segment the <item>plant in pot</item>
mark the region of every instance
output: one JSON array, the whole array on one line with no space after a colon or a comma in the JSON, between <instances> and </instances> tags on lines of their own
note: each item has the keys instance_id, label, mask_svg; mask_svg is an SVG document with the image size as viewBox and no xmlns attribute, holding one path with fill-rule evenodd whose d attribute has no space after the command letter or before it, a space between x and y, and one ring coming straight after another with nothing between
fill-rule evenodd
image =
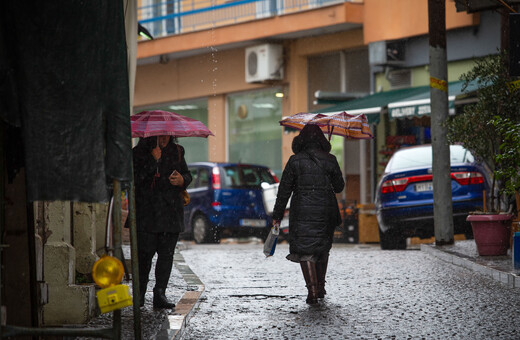
<instances>
[{"instance_id":1,"label":"plant in pot","mask_svg":"<svg viewBox=\"0 0 520 340\"><path fill-rule=\"evenodd\" d=\"M509 57L505 51L477 60L473 69L462 75L460 79L464 81L463 90L471 83L477 83L477 101L473 104L469 104L463 107L463 112L449 118L446 122L448 142L453 143L462 143L475 157L489 166L493 175L489 197L481 212L474 212L469 215L467 220L471 222L477 249L480 255L505 255L509 246L511 222L514 212L514 194L519 191L520 153L520 91L515 82L516 78L509 75L507 62Z\"/></svg>"}]
</instances>

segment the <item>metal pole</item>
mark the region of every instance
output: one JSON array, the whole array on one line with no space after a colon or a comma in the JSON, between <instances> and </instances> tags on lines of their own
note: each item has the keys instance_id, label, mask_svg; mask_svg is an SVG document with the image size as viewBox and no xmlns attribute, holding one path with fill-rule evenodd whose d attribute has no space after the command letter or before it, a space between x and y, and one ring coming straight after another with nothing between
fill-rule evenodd
<instances>
[{"instance_id":1,"label":"metal pole","mask_svg":"<svg viewBox=\"0 0 520 340\"><path fill-rule=\"evenodd\" d=\"M3 259L4 239L5 217L5 174L6 176L5 167L5 126L4 122L0 120L0 320L4 318L2 308L3 303L2 299L4 283L3 285L3 274L2 267ZM3 328L0 327L0 338L4 337L3 336Z\"/></svg>"},{"instance_id":2,"label":"metal pole","mask_svg":"<svg viewBox=\"0 0 520 340\"><path fill-rule=\"evenodd\" d=\"M119 180L114 179L113 184L113 193L112 230L112 237L114 252L114 256L124 262L121 245L121 184ZM122 310L118 309L113 312L113 321L114 339L121 339L121 311Z\"/></svg>"},{"instance_id":3,"label":"metal pole","mask_svg":"<svg viewBox=\"0 0 520 340\"><path fill-rule=\"evenodd\" d=\"M343 94L347 91L346 67L347 69L346 59L346 55L345 51L340 51L339 58L340 56L340 89ZM341 192L342 198L343 210L345 207L346 202L347 180L346 181L347 173L347 155L348 157L347 150L347 140L345 137L343 140L343 150L342 154L343 160L343 174L345 182L345 189Z\"/></svg>"},{"instance_id":4,"label":"metal pole","mask_svg":"<svg viewBox=\"0 0 520 340\"><path fill-rule=\"evenodd\" d=\"M141 327L140 300L140 288L139 281L138 252L136 223L135 202L135 196L134 181L132 179L130 183L129 200L129 221L130 230L131 252L132 280L133 297L134 325L134 334L135 340L140 340L142 332ZM132 168L132 178L133 178L133 166Z\"/></svg>"},{"instance_id":5,"label":"metal pole","mask_svg":"<svg viewBox=\"0 0 520 340\"><path fill-rule=\"evenodd\" d=\"M448 91L447 72L445 0L428 0L428 6L430 45L430 86L431 108L431 128L433 160L434 216L435 239L436 245L454 244L454 234L452 200L450 166L450 152L445 129L442 124L448 118Z\"/></svg>"},{"instance_id":6,"label":"metal pole","mask_svg":"<svg viewBox=\"0 0 520 340\"><path fill-rule=\"evenodd\" d=\"M367 169L366 165L367 141L365 140L359 140L359 150L360 172L360 204L367 204Z\"/></svg>"}]
</instances>

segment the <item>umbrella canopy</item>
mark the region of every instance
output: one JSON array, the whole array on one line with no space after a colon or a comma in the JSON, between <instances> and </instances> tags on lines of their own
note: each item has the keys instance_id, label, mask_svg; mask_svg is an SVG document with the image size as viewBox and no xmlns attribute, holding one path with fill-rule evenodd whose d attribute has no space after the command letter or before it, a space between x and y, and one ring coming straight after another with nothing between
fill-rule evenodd
<instances>
[{"instance_id":1,"label":"umbrella canopy","mask_svg":"<svg viewBox=\"0 0 520 340\"><path fill-rule=\"evenodd\" d=\"M339 112L341 113L326 114L304 113L300 113L287 117L280 121L280 125L302 130L305 125L310 124L318 125L324 133L329 135L329 140L333 134L352 139L369 139L373 138L366 116L364 114L356 115L351 115L345 112Z\"/></svg>"},{"instance_id":2,"label":"umbrella canopy","mask_svg":"<svg viewBox=\"0 0 520 340\"><path fill-rule=\"evenodd\" d=\"M209 135L214 136L214 134L200 121L172 112L157 110L152 110L150 111L144 111L131 116L131 125L132 137L147 137L165 135L170 135L176 137L203 137L207 138Z\"/></svg>"}]
</instances>

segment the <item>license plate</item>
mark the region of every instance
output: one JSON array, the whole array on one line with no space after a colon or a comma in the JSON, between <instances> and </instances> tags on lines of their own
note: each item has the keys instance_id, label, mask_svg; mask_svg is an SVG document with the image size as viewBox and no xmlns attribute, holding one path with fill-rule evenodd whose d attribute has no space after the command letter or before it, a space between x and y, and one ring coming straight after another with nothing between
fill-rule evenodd
<instances>
[{"instance_id":1,"label":"license plate","mask_svg":"<svg viewBox=\"0 0 520 340\"><path fill-rule=\"evenodd\" d=\"M267 223L266 220L262 219L242 219L240 220L240 224L241 226L258 227L266 227Z\"/></svg>"},{"instance_id":2,"label":"license plate","mask_svg":"<svg viewBox=\"0 0 520 340\"><path fill-rule=\"evenodd\" d=\"M289 227L289 219L287 218L283 218L280 224L280 225L282 228L286 228Z\"/></svg>"},{"instance_id":3,"label":"license plate","mask_svg":"<svg viewBox=\"0 0 520 340\"><path fill-rule=\"evenodd\" d=\"M419 183L415 185L415 191L418 192L433 191L433 183L431 182L428 182L424 183Z\"/></svg>"}]
</instances>

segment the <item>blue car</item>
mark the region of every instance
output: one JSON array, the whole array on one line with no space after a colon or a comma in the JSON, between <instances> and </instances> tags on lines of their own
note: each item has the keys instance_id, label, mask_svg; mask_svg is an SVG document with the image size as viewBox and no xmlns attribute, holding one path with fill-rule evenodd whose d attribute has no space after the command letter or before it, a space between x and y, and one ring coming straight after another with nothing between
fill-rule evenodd
<instances>
[{"instance_id":1,"label":"blue car","mask_svg":"<svg viewBox=\"0 0 520 340\"><path fill-rule=\"evenodd\" d=\"M406 249L406 238L413 237L428 238L434 236L433 199L432 149L431 145L420 145L400 149L392 155L377 186L375 203L377 220L379 227L380 244L382 249ZM454 229L455 234L464 233L468 239L472 237L471 225L466 221L467 214L472 211L483 210L483 190L488 191L490 180L490 172L488 167L476 161L470 152L460 145L450 145L451 177Z\"/></svg>"},{"instance_id":2,"label":"blue car","mask_svg":"<svg viewBox=\"0 0 520 340\"><path fill-rule=\"evenodd\" d=\"M191 199L190 203L185 207L185 231L181 237L192 239L197 243L219 243L222 236L256 236L265 239L272 223L272 218L266 211L263 198L262 183L272 184L279 182L272 171L267 167L259 165L234 163L199 162L188 164L193 180L187 190Z\"/></svg>"}]
</instances>

